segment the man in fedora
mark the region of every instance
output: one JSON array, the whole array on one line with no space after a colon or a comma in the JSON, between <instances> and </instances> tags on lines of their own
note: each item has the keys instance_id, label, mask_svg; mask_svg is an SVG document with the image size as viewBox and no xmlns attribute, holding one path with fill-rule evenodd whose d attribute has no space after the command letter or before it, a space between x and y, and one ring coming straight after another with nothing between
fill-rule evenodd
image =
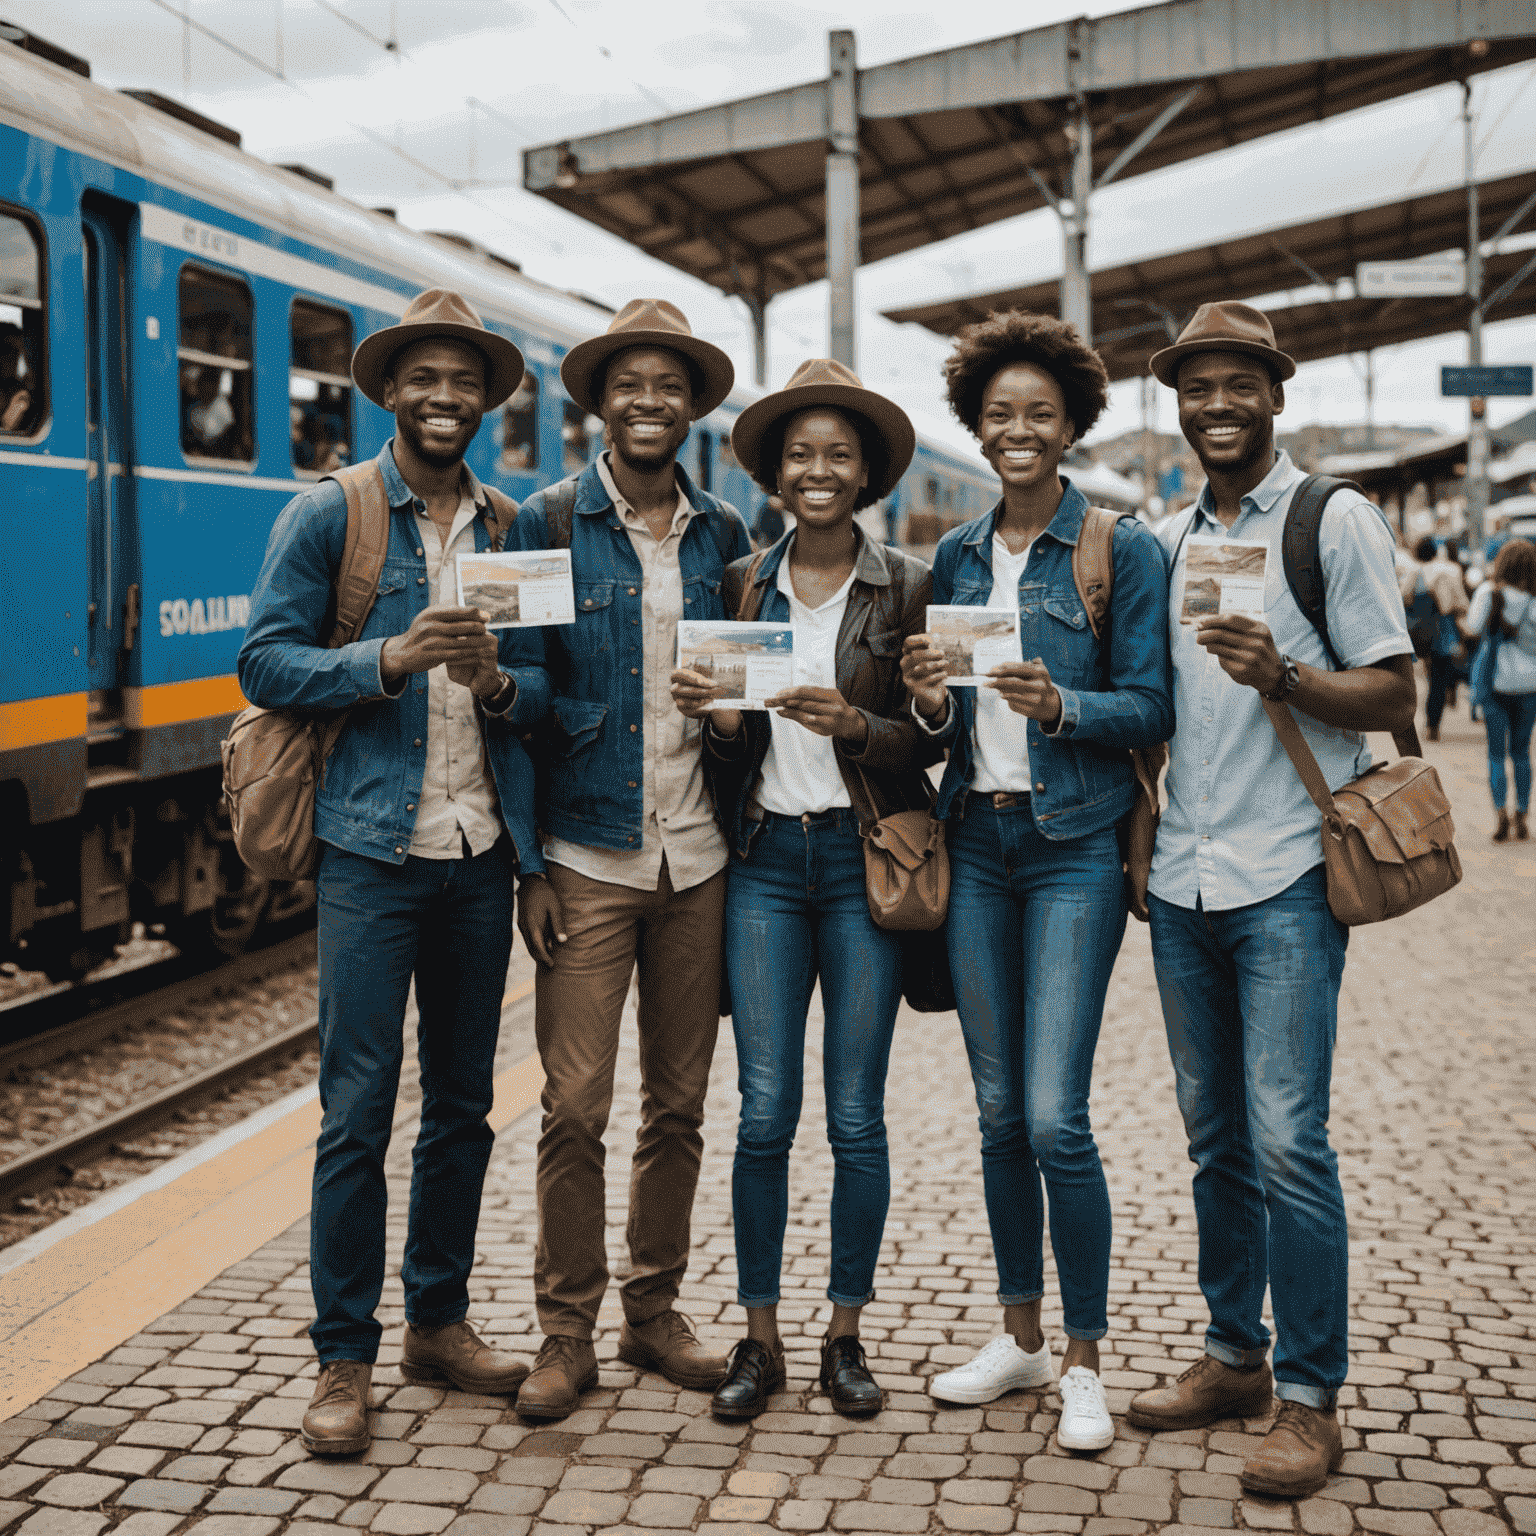
<instances>
[{"instance_id":1,"label":"man in fedora","mask_svg":"<svg viewBox=\"0 0 1536 1536\"><path fill-rule=\"evenodd\" d=\"M1194 1175L1200 1282L1210 1313L1204 1355L1172 1384L1137 1395L1127 1416L1140 1429L1190 1430L1221 1420L1269 1416L1272 1389L1281 1411L1241 1474L1246 1490L1277 1497L1305 1497L1320 1488L1343 1456L1335 1399L1347 1370L1347 1221L1335 1156L1327 1137L1331 1068L1347 933L1327 906L1319 816L1260 699L1287 704L1332 790L1357 777L1372 761L1363 733L1406 728L1415 709L1412 657L1394 571L1393 539L1379 510L1353 489L1336 490L1323 507L1317 533L1330 649L1294 599L1284 571L1282 536L1302 475L1275 445L1274 421L1295 368L1262 312L1237 302L1202 305L1175 344L1151 358L1154 376L1177 391L1180 426L1208 475L1198 502L1158 534L1172 565L1169 635L1174 665L1176 732L1169 746L1168 805L1158 830L1148 900L1154 960ZM1190 539L1254 540L1267 548L1263 619L1220 613L1180 622ZM1273 1376L1266 1358L1271 1335L1260 1316L1267 1283L1276 1320Z\"/></svg>"},{"instance_id":2,"label":"man in fedora","mask_svg":"<svg viewBox=\"0 0 1536 1536\"><path fill-rule=\"evenodd\" d=\"M401 323L364 339L352 360L356 387L395 417L395 434L371 463L338 472L381 491L388 508L388 550L373 609L355 640L332 649L325 645L349 520L342 486L329 477L300 492L277 519L258 581L238 673L245 697L262 707L352 711L317 792L320 1093L324 1116L317 1145L311 1227L312 1338L322 1367L302 1435L311 1453L350 1454L367 1448L370 1377L382 1330L376 1315L385 1270L386 1192L384 1161L394 1114L408 992L414 975L422 1096L402 1271L406 1323L401 1370L407 1380L493 1394L515 1394L528 1366L480 1342L465 1319L482 1183L494 1135L486 1122L512 929L514 872L543 869L533 823L533 770L516 733L547 712L549 679L540 667L517 667L509 629L499 644L479 611L455 603L455 556L491 547L497 516L512 504L483 488L463 461L485 413L512 395L523 373L523 357L458 295L433 289L413 300Z\"/></svg>"},{"instance_id":3,"label":"man in fedora","mask_svg":"<svg viewBox=\"0 0 1536 1536\"><path fill-rule=\"evenodd\" d=\"M603 1136L611 1104L621 1011L638 964L642 1118L632 1163L620 1357L691 1389L711 1390L725 1374L724 1357L702 1347L675 1304L689 1255L691 1214L702 1149L700 1129L717 1029L727 849L704 781L700 724L679 714L669 693L679 619L727 619L720 596L724 565L752 550L745 524L733 508L696 486L676 459L693 423L715 409L733 386L733 365L722 350L693 336L682 312L663 300L636 300L626 305L605 333L571 349L560 372L572 401L603 419L607 450L580 475L529 497L512 535L520 549L571 548L576 623L543 630L555 725L541 774L539 814L546 869L520 881L519 928L538 963L535 1028L546 1079L536 1181L540 1224L534 1287L544 1344L517 1403L521 1415L560 1419L598 1379L592 1337L607 1284Z\"/></svg>"}]
</instances>

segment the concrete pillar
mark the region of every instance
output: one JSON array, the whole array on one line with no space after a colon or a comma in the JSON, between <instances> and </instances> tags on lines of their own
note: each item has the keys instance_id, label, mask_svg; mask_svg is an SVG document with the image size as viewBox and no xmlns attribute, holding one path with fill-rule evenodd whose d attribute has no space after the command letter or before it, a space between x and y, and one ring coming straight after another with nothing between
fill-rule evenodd
<instances>
[{"instance_id":1,"label":"concrete pillar","mask_svg":"<svg viewBox=\"0 0 1536 1536\"><path fill-rule=\"evenodd\" d=\"M1473 304L1468 324L1469 364L1479 367L1483 361L1482 332L1483 265L1481 251L1479 204L1475 170L1475 122L1471 108L1471 84L1463 81L1464 170L1468 219L1466 265L1468 294ZM1484 401L1472 401L1469 406L1468 457L1465 484L1467 530L1464 543L1474 551L1482 547L1489 494L1487 475L1489 444Z\"/></svg>"},{"instance_id":2,"label":"concrete pillar","mask_svg":"<svg viewBox=\"0 0 1536 1536\"><path fill-rule=\"evenodd\" d=\"M766 315L769 298L761 289L745 297L752 323L754 371L754 382L761 387L766 386L768 351Z\"/></svg>"},{"instance_id":3,"label":"concrete pillar","mask_svg":"<svg viewBox=\"0 0 1536 1536\"><path fill-rule=\"evenodd\" d=\"M855 278L860 259L860 207L857 82L855 34L848 29L829 32L828 149L826 168L826 229L829 294L829 356L856 371Z\"/></svg>"},{"instance_id":4,"label":"concrete pillar","mask_svg":"<svg viewBox=\"0 0 1536 1536\"><path fill-rule=\"evenodd\" d=\"M1091 304L1088 264L1089 213L1092 188L1092 133L1085 100L1079 96L1065 133L1074 152L1067 195L1059 211L1063 234L1063 274L1061 279L1059 304L1061 318L1075 324L1086 343L1092 343Z\"/></svg>"}]
</instances>

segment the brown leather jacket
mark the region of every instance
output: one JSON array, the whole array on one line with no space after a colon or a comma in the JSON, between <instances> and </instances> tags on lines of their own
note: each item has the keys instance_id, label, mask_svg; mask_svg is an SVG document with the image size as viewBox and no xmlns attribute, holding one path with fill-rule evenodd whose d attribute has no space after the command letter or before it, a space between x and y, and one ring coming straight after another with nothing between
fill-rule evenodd
<instances>
[{"instance_id":1,"label":"brown leather jacket","mask_svg":"<svg viewBox=\"0 0 1536 1536\"><path fill-rule=\"evenodd\" d=\"M836 742L837 762L862 828L895 811L930 805L933 793L924 769L942 757L942 745L918 728L909 711L909 698L899 671L904 638L924 631L932 574L922 560L873 542L855 525L859 540L853 583L837 639L836 672L838 689L845 701L867 717L870 735L860 751ZM743 734L726 744L706 730L705 768L730 847L744 859L761 821L753 803L772 733L766 711L748 711ZM794 537L791 529L765 553L753 574L753 591L743 609L743 588L756 555L734 561L725 570L721 603L729 616L787 622L787 602L777 590L778 571Z\"/></svg>"}]
</instances>

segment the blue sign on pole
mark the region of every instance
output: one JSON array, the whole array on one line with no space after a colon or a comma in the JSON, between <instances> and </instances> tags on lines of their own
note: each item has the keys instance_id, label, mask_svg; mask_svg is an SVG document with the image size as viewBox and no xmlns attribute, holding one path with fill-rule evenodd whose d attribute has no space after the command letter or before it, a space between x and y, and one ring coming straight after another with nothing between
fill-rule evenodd
<instances>
[{"instance_id":1,"label":"blue sign on pole","mask_svg":"<svg viewBox=\"0 0 1536 1536\"><path fill-rule=\"evenodd\" d=\"M1529 365L1486 365L1482 366L1441 366L1441 396L1446 397L1529 396L1533 395L1533 367Z\"/></svg>"}]
</instances>

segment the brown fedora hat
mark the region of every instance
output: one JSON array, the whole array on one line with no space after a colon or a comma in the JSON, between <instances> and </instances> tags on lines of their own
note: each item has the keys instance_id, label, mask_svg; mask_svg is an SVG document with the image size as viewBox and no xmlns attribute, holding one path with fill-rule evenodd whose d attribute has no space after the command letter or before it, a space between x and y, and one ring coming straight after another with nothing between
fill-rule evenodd
<instances>
[{"instance_id":1,"label":"brown fedora hat","mask_svg":"<svg viewBox=\"0 0 1536 1536\"><path fill-rule=\"evenodd\" d=\"M840 362L815 357L800 364L785 387L750 404L737 419L731 434L732 449L740 465L761 484L760 450L763 437L774 422L819 404L851 411L866 419L882 437L890 460L883 484L869 487L878 498L887 495L905 473L915 451L915 431L905 411L893 401L863 386L857 375Z\"/></svg>"},{"instance_id":2,"label":"brown fedora hat","mask_svg":"<svg viewBox=\"0 0 1536 1536\"><path fill-rule=\"evenodd\" d=\"M1205 351L1238 352L1260 358L1278 382L1291 378L1297 369L1294 360L1276 346L1273 328L1267 316L1252 306L1237 301L1218 301L1202 304L1174 344L1154 354L1150 360L1151 371L1160 382L1175 388L1179 362L1193 353Z\"/></svg>"},{"instance_id":3,"label":"brown fedora hat","mask_svg":"<svg viewBox=\"0 0 1536 1536\"><path fill-rule=\"evenodd\" d=\"M418 295L408 306L400 323L369 335L356 347L351 366L352 378L363 394L377 405L384 406L383 390L393 356L402 348L414 342L435 337L457 340L473 346L485 357L487 368L485 410L499 406L515 392L526 370L523 355L511 341L486 328L471 305L455 292L432 288Z\"/></svg>"},{"instance_id":4,"label":"brown fedora hat","mask_svg":"<svg viewBox=\"0 0 1536 1536\"><path fill-rule=\"evenodd\" d=\"M734 366L724 350L694 336L682 310L665 300L638 299L628 302L610 324L605 333L577 344L566 355L561 366L561 378L572 400L585 411L598 415L600 402L594 385L608 360L619 352L633 347L654 346L677 352L695 364L703 377L703 388L697 391L694 403L695 419L705 416L723 401L735 382Z\"/></svg>"}]
</instances>

